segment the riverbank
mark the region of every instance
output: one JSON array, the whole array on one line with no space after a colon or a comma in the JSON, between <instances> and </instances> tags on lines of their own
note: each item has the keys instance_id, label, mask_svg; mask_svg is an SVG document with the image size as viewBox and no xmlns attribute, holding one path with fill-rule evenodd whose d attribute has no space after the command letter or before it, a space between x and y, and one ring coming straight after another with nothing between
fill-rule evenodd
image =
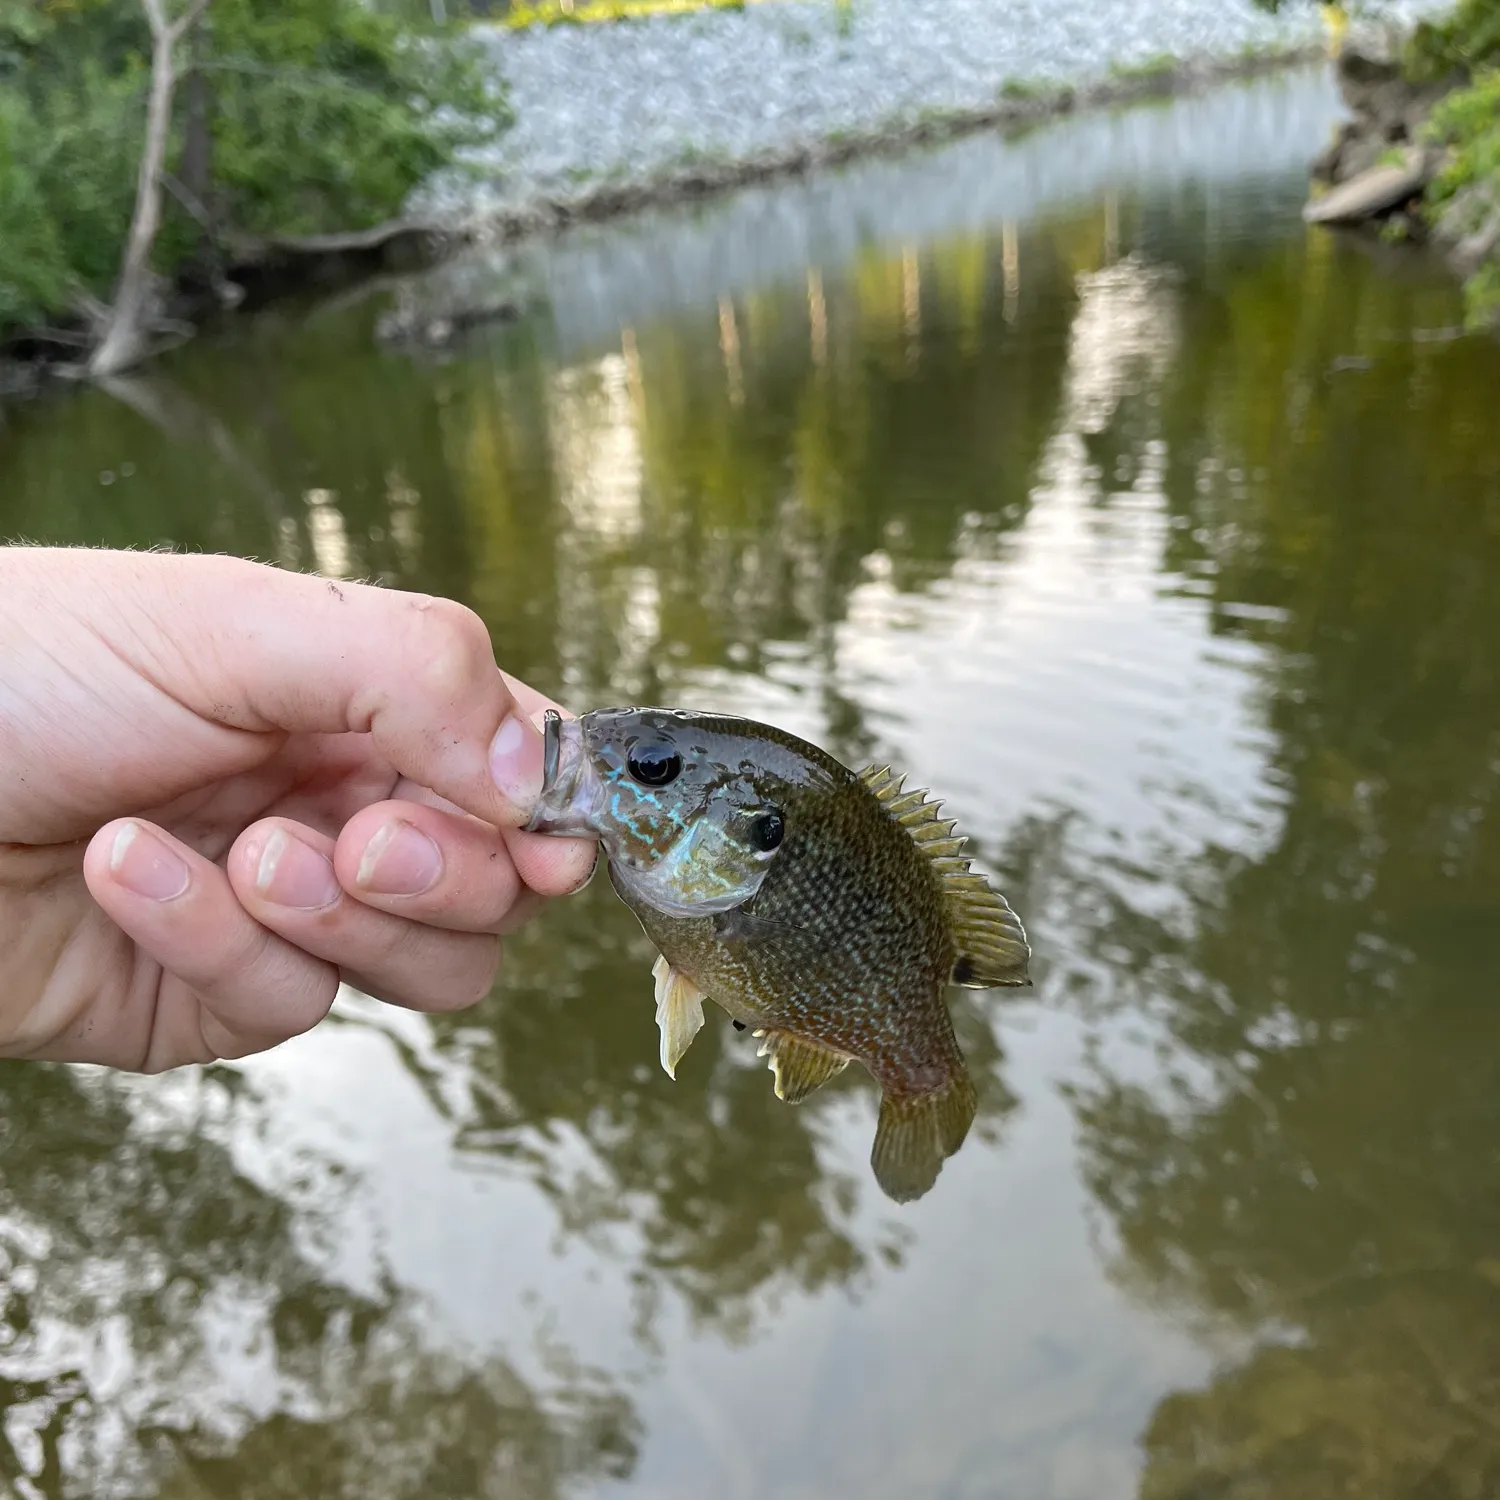
<instances>
[{"instance_id":1,"label":"riverbank","mask_svg":"<svg viewBox=\"0 0 1500 1500\"><path fill-rule=\"evenodd\" d=\"M685 203L666 203L608 221L586 221L462 253L419 277L405 277L379 295L389 299L376 324L382 341L459 359L488 339L487 324L528 318L560 361L592 360L619 346L622 327L646 327L764 293L768 286L805 289L832 268L866 259L899 263L910 245L1001 240L1021 221L1051 221L1133 185L1157 202L1192 199L1229 235L1261 235L1272 225L1295 237L1308 142L1328 139L1340 117L1340 101L1327 67L1316 63L1220 84L1146 108L1081 110L1047 125L1023 132L979 131L919 150L867 155L827 170L774 179ZM1025 257L1010 266L1015 287L1029 286L1033 268Z\"/></svg>"},{"instance_id":2,"label":"riverbank","mask_svg":"<svg viewBox=\"0 0 1500 1500\"><path fill-rule=\"evenodd\" d=\"M1313 195L1303 212L1310 222L1371 230L1393 242L1432 242L1466 283L1471 326L1500 328L1500 75L1494 71L1500 13L1498 0L1471 0L1440 28L1420 30L1405 47L1380 51L1345 49L1335 72L1348 115L1325 151L1312 163Z\"/></svg>"},{"instance_id":3,"label":"riverbank","mask_svg":"<svg viewBox=\"0 0 1500 1500\"><path fill-rule=\"evenodd\" d=\"M211 287L169 288L163 306L173 330L157 352L243 304L390 270L471 244L505 241L583 220L594 220L986 129L1016 129L1076 110L1183 92L1324 55L1322 23L1314 10L1298 8L1277 17L1229 0L1175 0L1142 9L1129 0L1019 0L1002 8L981 0L753 0L748 5L604 24L516 28L485 24L468 28L503 87L515 124L410 195L402 218L358 235L284 239L221 267ZM28 333L0 351L0 397L28 393L47 370L77 373L75 345L86 346L88 330ZM1406 0L1385 13L1390 25L1408 25L1445 7L1423 0Z\"/></svg>"},{"instance_id":4,"label":"riverbank","mask_svg":"<svg viewBox=\"0 0 1500 1500\"><path fill-rule=\"evenodd\" d=\"M417 195L413 208L425 215L483 225L486 234L504 237L692 195L986 128L1020 126L1075 109L1173 93L1323 55L1327 40L1317 10L1297 6L1278 16L1224 0L1174 0L1144 8L1128 0L1024 0L1002 7L976 0L761 0L743 7L592 26L477 27L516 110L516 124L502 139ZM1391 25L1407 26L1443 7L1408 0L1388 12Z\"/></svg>"}]
</instances>

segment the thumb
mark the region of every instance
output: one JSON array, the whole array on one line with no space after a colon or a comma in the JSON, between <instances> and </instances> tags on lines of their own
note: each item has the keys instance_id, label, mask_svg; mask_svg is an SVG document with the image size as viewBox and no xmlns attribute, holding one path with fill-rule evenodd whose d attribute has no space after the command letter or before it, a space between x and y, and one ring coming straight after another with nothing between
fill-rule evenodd
<instances>
[{"instance_id":1,"label":"thumb","mask_svg":"<svg viewBox=\"0 0 1500 1500\"><path fill-rule=\"evenodd\" d=\"M452 600L315 577L229 557L83 553L79 561L130 569L136 605L132 636L148 656L149 675L198 716L229 728L260 733L366 733L398 773L495 826L521 827L529 818L542 784L543 741L495 661L488 630L477 614Z\"/></svg>"}]
</instances>

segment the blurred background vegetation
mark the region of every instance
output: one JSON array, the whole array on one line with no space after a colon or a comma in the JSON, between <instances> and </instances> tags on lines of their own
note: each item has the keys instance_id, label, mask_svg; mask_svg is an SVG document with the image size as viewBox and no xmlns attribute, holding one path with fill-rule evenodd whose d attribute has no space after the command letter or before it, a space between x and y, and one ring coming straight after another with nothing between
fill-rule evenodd
<instances>
[{"instance_id":1,"label":"blurred background vegetation","mask_svg":"<svg viewBox=\"0 0 1500 1500\"><path fill-rule=\"evenodd\" d=\"M196 292L219 287L232 247L251 238L362 230L398 216L414 187L504 131L512 117L495 69L464 36L465 22L488 18L516 26L624 19L661 10L740 7L741 0L348 0L210 0L180 46L161 228L151 263L170 285ZM151 66L151 36L142 0L0 0L0 344L28 334L87 348L115 288L136 194ZM1500 0L1462 0L1445 19L1420 26L1405 46L1404 67L1413 80L1448 77L1458 85L1429 121L1430 138L1450 154L1427 194L1428 217L1457 234L1479 234L1500 212ZM1470 277L1470 313L1479 322L1500 312L1499 247ZM1348 10L1380 16L1376 5L1323 7L1339 22ZM1273 11L1294 0L1258 0Z\"/></svg>"},{"instance_id":2,"label":"blurred background vegetation","mask_svg":"<svg viewBox=\"0 0 1500 1500\"><path fill-rule=\"evenodd\" d=\"M1430 124L1435 140L1451 148L1451 158L1428 192L1434 213L1449 211L1463 199L1468 222L1459 223L1464 232L1482 231L1485 215L1500 217L1500 0L1464 0L1445 22L1420 26L1409 47L1407 68L1416 78L1453 73L1467 81L1438 107ZM1477 321L1491 321L1500 316L1500 249L1497 245L1473 274L1468 285L1471 316Z\"/></svg>"},{"instance_id":3,"label":"blurred background vegetation","mask_svg":"<svg viewBox=\"0 0 1500 1500\"><path fill-rule=\"evenodd\" d=\"M424 8L376 9L358 0L212 0L181 45L162 229L154 249L153 268L172 279L210 280L232 236L304 234L366 228L399 214L410 190L469 146L494 138L510 121L502 91L457 34L440 35ZM73 326L92 301L110 297L135 199L151 58L150 28L139 0L0 0L0 328L0 336L47 322Z\"/></svg>"},{"instance_id":4,"label":"blurred background vegetation","mask_svg":"<svg viewBox=\"0 0 1500 1500\"><path fill-rule=\"evenodd\" d=\"M1402 73L1414 85L1447 81L1453 88L1434 110L1426 128L1427 142L1445 150L1445 163L1425 192L1425 217L1447 240L1486 235L1492 241L1474 265L1466 266L1470 321L1477 326L1500 319L1500 233L1489 226L1500 226L1500 0L1461 0L1440 19L1419 23L1405 43L1400 58ZM1333 35L1342 41L1350 16L1379 19L1385 9L1379 0L1322 6ZM1255 0L1264 9L1276 13L1297 0Z\"/></svg>"}]
</instances>

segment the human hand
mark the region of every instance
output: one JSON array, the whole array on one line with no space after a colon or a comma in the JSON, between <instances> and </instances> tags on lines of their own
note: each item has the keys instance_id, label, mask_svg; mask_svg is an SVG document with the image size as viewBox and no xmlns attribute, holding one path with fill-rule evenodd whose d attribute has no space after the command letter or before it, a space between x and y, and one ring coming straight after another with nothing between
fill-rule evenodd
<instances>
[{"instance_id":1,"label":"human hand","mask_svg":"<svg viewBox=\"0 0 1500 1500\"><path fill-rule=\"evenodd\" d=\"M530 720L549 700L501 674L479 617L451 601L310 577L232 558L0 547L0 1055L102 1063L145 1072L261 1051L311 1027L328 1012L341 978L379 999L430 1012L464 1007L489 992L502 938L543 902L587 883L596 846L521 832L542 782L542 739Z\"/></svg>"}]
</instances>

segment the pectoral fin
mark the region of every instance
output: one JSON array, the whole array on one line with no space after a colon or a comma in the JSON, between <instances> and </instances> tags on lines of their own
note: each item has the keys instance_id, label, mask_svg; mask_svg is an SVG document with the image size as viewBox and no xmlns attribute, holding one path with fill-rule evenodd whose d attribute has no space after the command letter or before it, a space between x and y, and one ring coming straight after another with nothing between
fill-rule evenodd
<instances>
[{"instance_id":1,"label":"pectoral fin","mask_svg":"<svg viewBox=\"0 0 1500 1500\"><path fill-rule=\"evenodd\" d=\"M771 1069L775 1077L775 1094L785 1102L797 1103L844 1070L851 1058L786 1031L773 1029L755 1034L765 1037L757 1055L769 1056Z\"/></svg>"},{"instance_id":2,"label":"pectoral fin","mask_svg":"<svg viewBox=\"0 0 1500 1500\"><path fill-rule=\"evenodd\" d=\"M703 1002L704 994L690 979L673 969L664 956L659 956L653 968L656 999L656 1019L661 1036L660 1057L663 1068L675 1081L675 1068L704 1022Z\"/></svg>"}]
</instances>

